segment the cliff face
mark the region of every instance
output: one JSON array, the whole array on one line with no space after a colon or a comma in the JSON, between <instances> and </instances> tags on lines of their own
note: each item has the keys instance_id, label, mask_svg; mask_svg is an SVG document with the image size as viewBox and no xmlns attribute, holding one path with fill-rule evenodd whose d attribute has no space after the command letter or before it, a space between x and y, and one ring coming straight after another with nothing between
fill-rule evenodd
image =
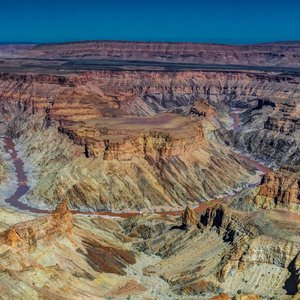
<instances>
[{"instance_id":1,"label":"cliff face","mask_svg":"<svg viewBox=\"0 0 300 300\"><path fill-rule=\"evenodd\" d=\"M4 163L1 157L0 158L0 184L5 178L5 170Z\"/></svg>"},{"instance_id":2,"label":"cliff face","mask_svg":"<svg viewBox=\"0 0 300 300\"><path fill-rule=\"evenodd\" d=\"M200 224L199 223L199 221L196 216L194 210L187 206L185 210L182 213L182 226L188 228L191 226Z\"/></svg>"},{"instance_id":3,"label":"cliff face","mask_svg":"<svg viewBox=\"0 0 300 300\"><path fill-rule=\"evenodd\" d=\"M270 171L263 176L260 185L252 189L245 190L233 197L230 202L231 207L239 210L254 211L258 211L262 209L271 210L284 210L299 213L300 209L299 174L299 166L288 166L286 165L274 171Z\"/></svg>"},{"instance_id":4,"label":"cliff face","mask_svg":"<svg viewBox=\"0 0 300 300\"><path fill-rule=\"evenodd\" d=\"M299 111L300 107L298 102L299 96L297 91L290 96L276 96L270 95L264 98L249 99L246 101L233 101L233 104L239 106L243 105L243 111L239 117L241 130L237 130L231 134L228 139L228 143L232 143L233 146L244 152L250 153L255 157L275 166L289 165L291 166L300 164L299 148L300 149L299 139L300 135L298 121L300 116Z\"/></svg>"},{"instance_id":5,"label":"cliff face","mask_svg":"<svg viewBox=\"0 0 300 300\"><path fill-rule=\"evenodd\" d=\"M1 111L4 117L8 118L9 114L16 113L20 111L29 111L36 114L40 112L46 115L46 122L49 126L51 122L60 121L63 126L73 121L82 121L100 116L107 117L118 117L125 114L141 116L155 115L160 112L171 111L186 107L188 112L192 104L200 100L208 100L213 104L222 101L238 100L243 103L255 98L261 98L274 97L285 100L289 99L284 108L289 109L288 105L292 105L299 95L298 85L299 81L298 77L273 73L262 73L212 72L152 72L134 71L114 72L104 71L102 72L85 72L78 75L68 75L63 76L53 75L1 74L0 79Z\"/></svg>"},{"instance_id":6,"label":"cliff face","mask_svg":"<svg viewBox=\"0 0 300 300\"><path fill-rule=\"evenodd\" d=\"M190 153L200 148L204 139L201 122L197 121L193 121L171 114L162 114L156 117L140 118L131 118L105 119L99 120L96 124L96 131L95 128L95 122L86 122L86 126L70 126L66 125L58 127L58 131L68 135L76 144L85 146L84 152L87 157L100 157L105 160L111 160L116 159L120 161L125 160L129 160L133 157L147 157L155 161L169 158L173 156L184 155L185 152Z\"/></svg>"},{"instance_id":7,"label":"cliff face","mask_svg":"<svg viewBox=\"0 0 300 300\"><path fill-rule=\"evenodd\" d=\"M86 147L74 144L66 135L59 133L53 126L47 129L38 127L26 129L21 138L20 147L35 180L30 182L31 188L26 199L34 205L40 205L41 200L48 206L53 206L57 198L67 198L71 206L75 208L99 210L106 209L128 210L133 209L171 209L188 203L195 203L199 197L206 197L238 185L251 174L251 170L240 160L234 157L229 149L215 143L195 138L183 128L178 127L172 128L172 138L162 139L156 136L144 144L145 138L137 139L138 143L133 148L124 142L124 136L119 142L123 148L100 150L96 148ZM190 136L188 140L183 134L180 139L175 134L177 128L179 134L181 130ZM107 137L112 139L121 138L108 135ZM179 117L179 120L185 121L185 117ZM84 149L97 149L89 152ZM174 116L177 123L178 116ZM172 139L179 142L175 144ZM184 143L187 139L188 143Z\"/></svg>"},{"instance_id":8,"label":"cliff face","mask_svg":"<svg viewBox=\"0 0 300 300\"><path fill-rule=\"evenodd\" d=\"M299 96L298 85L300 80L294 76L269 73L262 73L212 72L155 72L133 71L115 72L104 71L100 72L85 72L78 75L68 75L62 76L54 75L0 74L0 93L2 101L2 111L4 115L8 113L9 109L29 110L35 113L47 111L48 117L57 120L83 120L97 116L119 116L123 114L138 115L152 115L167 110L171 110L182 106L186 107L201 99L216 101L235 99L241 100L245 99L273 97L285 99L292 96L292 100ZM12 107L8 106L7 100L13 103Z\"/></svg>"},{"instance_id":9,"label":"cliff face","mask_svg":"<svg viewBox=\"0 0 300 300\"><path fill-rule=\"evenodd\" d=\"M281 208L279 207L295 210L299 210L300 200L300 193L299 186L300 188L299 172L295 172L295 170L281 169L276 172L269 173L264 176L260 187L257 195L254 200L255 205L259 207L266 208Z\"/></svg>"}]
</instances>

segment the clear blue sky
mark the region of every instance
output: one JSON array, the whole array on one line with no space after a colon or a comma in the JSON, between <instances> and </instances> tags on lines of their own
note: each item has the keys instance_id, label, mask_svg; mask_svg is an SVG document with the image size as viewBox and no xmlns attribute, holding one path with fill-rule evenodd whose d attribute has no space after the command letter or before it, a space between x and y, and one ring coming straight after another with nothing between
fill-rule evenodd
<instances>
[{"instance_id":1,"label":"clear blue sky","mask_svg":"<svg viewBox=\"0 0 300 300\"><path fill-rule=\"evenodd\" d=\"M231 1L211 0L204 1L176 0L160 1L156 0L140 1L131 0L127 1L113 0L100 1L92 0L13 0L0 1L0 42L55 42L96 39L122 40L187 41L226 43L248 43L268 41L291 40L300 40L300 0L260 0L235 0Z\"/></svg>"}]
</instances>

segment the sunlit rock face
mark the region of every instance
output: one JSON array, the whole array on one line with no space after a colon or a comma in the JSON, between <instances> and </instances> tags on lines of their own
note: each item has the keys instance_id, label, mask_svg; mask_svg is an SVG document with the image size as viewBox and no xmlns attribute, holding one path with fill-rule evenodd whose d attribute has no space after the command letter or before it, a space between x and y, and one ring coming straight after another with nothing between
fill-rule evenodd
<instances>
[{"instance_id":1,"label":"sunlit rock face","mask_svg":"<svg viewBox=\"0 0 300 300\"><path fill-rule=\"evenodd\" d=\"M1 243L14 247L25 247L25 249L30 248L34 246L42 239L54 239L62 235L67 234L71 234L73 226L73 215L68 209L66 202L61 202L53 212L51 216L43 217L38 219L33 222L28 222L20 223L11 227L5 231L0 234Z\"/></svg>"},{"instance_id":2,"label":"sunlit rock face","mask_svg":"<svg viewBox=\"0 0 300 300\"><path fill-rule=\"evenodd\" d=\"M262 181L259 187L252 191L249 191L238 196L232 201L232 206L236 208L254 210L263 209L282 209L297 212L300 210L299 178L299 168L295 167L283 167L276 171L267 173L262 177ZM243 202L238 200L244 198Z\"/></svg>"},{"instance_id":3,"label":"sunlit rock face","mask_svg":"<svg viewBox=\"0 0 300 300\"><path fill-rule=\"evenodd\" d=\"M266 203L266 207L270 206L285 207L298 207L300 203L300 199L299 180L299 169L297 173L295 170L282 169L274 173L266 174L263 178L262 184L259 190L258 195L255 201L257 205L265 205L259 202L265 199L270 204Z\"/></svg>"}]
</instances>

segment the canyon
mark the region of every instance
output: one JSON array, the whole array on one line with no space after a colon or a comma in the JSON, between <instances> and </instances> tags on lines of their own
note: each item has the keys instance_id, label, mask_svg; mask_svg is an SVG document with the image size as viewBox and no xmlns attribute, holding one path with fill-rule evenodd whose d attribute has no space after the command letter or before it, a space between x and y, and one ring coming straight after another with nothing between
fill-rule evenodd
<instances>
[{"instance_id":1,"label":"canyon","mask_svg":"<svg viewBox=\"0 0 300 300\"><path fill-rule=\"evenodd\" d=\"M300 110L299 43L281 43L240 46L199 44L108 42L94 42L35 45L10 45L0 46L0 210L0 283L3 299L241 299L299 299L300 203Z\"/></svg>"}]
</instances>

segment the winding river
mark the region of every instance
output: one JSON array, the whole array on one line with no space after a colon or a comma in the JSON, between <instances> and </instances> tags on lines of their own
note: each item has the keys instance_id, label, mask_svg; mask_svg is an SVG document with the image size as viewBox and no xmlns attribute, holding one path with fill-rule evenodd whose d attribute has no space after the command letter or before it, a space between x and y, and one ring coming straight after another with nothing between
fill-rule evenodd
<instances>
[{"instance_id":1,"label":"winding river","mask_svg":"<svg viewBox=\"0 0 300 300\"><path fill-rule=\"evenodd\" d=\"M45 210L32 207L29 205L21 202L20 200L30 189L26 173L24 169L24 163L18 155L14 142L11 138L7 137L3 137L4 144L4 148L5 152L9 154L15 168L15 173L17 180L17 188L14 194L9 197L4 201L10 206L19 209L17 210L28 211L34 213L39 213L46 214L52 212L49 210ZM85 212L74 210L71 211L75 214L98 215L120 217L124 218L137 215L140 213L138 212L109 212L105 211L97 212ZM237 156L256 169L264 174L272 170L259 162L252 159L244 155L236 153ZM240 126L239 111L232 111L230 115L233 121L233 131L240 131ZM195 210L199 212L207 208L208 202L203 202L198 205ZM220 199L213 199L209 201L210 205L212 205L217 202L227 199L230 196L225 196ZM181 213L181 211L167 211L165 212L161 212L162 214L173 215L177 215ZM257 185L258 184L249 184L247 188Z\"/></svg>"}]
</instances>

